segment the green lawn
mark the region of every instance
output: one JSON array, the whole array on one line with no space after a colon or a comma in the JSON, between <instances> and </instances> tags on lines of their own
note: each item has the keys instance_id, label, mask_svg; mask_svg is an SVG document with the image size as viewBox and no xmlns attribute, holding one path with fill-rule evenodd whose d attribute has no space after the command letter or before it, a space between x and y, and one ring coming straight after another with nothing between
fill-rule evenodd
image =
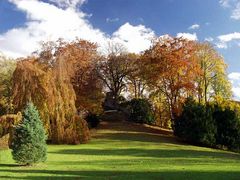
<instances>
[{"instance_id":1,"label":"green lawn","mask_svg":"<svg viewBox=\"0 0 240 180\"><path fill-rule=\"evenodd\" d=\"M31 167L25 167L17 166L11 158L11 154L10 150L4 150L0 151L0 179L124 179L133 179L135 180L142 179L222 179L226 180L233 179L240 179L240 154L207 148L198 147L194 146L181 144L172 137L163 136L154 131L150 131L146 128L130 127L123 127L117 124L111 125L103 125L93 138L90 143L81 145L48 145L48 159L46 163Z\"/></svg>"}]
</instances>

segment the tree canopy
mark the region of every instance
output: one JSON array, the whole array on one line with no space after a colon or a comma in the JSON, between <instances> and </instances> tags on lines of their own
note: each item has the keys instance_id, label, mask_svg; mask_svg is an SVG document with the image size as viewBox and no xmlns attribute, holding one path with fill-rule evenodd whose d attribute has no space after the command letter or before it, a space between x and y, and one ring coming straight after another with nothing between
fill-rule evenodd
<instances>
[{"instance_id":1,"label":"tree canopy","mask_svg":"<svg viewBox=\"0 0 240 180\"><path fill-rule=\"evenodd\" d=\"M28 102L32 101L38 109L49 138L53 143L77 143L86 142L89 138L89 132L84 118L88 113L98 114L103 111L102 106L105 97L105 102L110 102L118 108L121 103L135 99L146 99L152 105L153 115L155 120L155 124L170 128L170 125L182 111L183 105L186 99L191 96L201 104L206 104L212 101L230 100L232 96L231 85L227 77L226 70L227 66L223 58L214 48L210 43L192 41L179 37L173 37L169 36L154 39L150 48L138 54L128 53L126 49L120 44L109 44L104 55L99 53L97 44L83 40L77 39L71 42L67 42L61 39L55 42L51 41L42 43L42 48L31 56L14 61L8 60L0 60L0 111L3 114L11 113L14 108L15 113L23 110ZM113 107L113 109L122 109Z\"/></svg>"}]
</instances>

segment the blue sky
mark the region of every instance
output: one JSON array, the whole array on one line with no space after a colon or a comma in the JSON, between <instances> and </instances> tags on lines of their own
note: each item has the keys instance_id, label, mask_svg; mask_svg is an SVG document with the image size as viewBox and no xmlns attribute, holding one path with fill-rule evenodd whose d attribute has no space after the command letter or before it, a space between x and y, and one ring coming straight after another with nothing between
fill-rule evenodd
<instances>
[{"instance_id":1,"label":"blue sky","mask_svg":"<svg viewBox=\"0 0 240 180\"><path fill-rule=\"evenodd\" d=\"M218 0L149 0L90 0L82 7L83 11L92 14L91 21L93 25L110 34L117 30L120 26L126 22L129 22L134 25L142 24L154 30L157 35L168 34L175 35L180 32L196 33L200 41L204 41L205 39L210 37L215 38L223 34L228 34L234 32L240 31L240 20L231 19L231 12L232 8L223 7ZM229 66L229 72L240 70L240 47L235 43L231 43L227 49L217 48L220 53L223 54ZM201 28L193 30L187 28L194 24L199 24ZM117 21L110 23L106 23L107 17Z\"/></svg>"},{"instance_id":2,"label":"blue sky","mask_svg":"<svg viewBox=\"0 0 240 180\"><path fill-rule=\"evenodd\" d=\"M28 55L37 48L40 41L53 40L61 37L68 40L71 40L77 37L97 42L102 47L105 40L115 40L123 43L130 51L139 52L149 47L151 37L169 34L174 36L181 35L187 38L194 39L201 41L207 40L214 44L216 48L224 57L229 66L228 69L229 76L233 83L235 92L240 94L240 0L41 0L0 0L0 51L10 56L16 57Z\"/></svg>"}]
</instances>

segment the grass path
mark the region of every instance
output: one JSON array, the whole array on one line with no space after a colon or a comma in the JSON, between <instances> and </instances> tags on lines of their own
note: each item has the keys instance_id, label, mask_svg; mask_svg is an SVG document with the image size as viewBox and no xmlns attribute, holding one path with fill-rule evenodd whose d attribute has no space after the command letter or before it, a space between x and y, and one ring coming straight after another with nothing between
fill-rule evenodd
<instances>
[{"instance_id":1,"label":"grass path","mask_svg":"<svg viewBox=\"0 0 240 180\"><path fill-rule=\"evenodd\" d=\"M175 138L171 137L170 132L127 123L127 126L120 123L101 123L100 128L94 134L90 143L81 145L48 145L48 159L46 163L31 167L23 167L15 165L11 158L11 154L10 150L0 150L0 179L124 179L122 180L131 179L135 180L142 179L217 179L236 179L240 179L240 154L207 148L198 147L179 143Z\"/></svg>"}]
</instances>

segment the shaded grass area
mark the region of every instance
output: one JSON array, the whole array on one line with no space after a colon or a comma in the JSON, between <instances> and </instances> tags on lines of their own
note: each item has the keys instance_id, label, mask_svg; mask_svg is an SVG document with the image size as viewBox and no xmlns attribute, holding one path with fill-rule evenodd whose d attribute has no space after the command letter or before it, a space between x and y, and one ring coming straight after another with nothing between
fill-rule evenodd
<instances>
[{"instance_id":1,"label":"shaded grass area","mask_svg":"<svg viewBox=\"0 0 240 180\"><path fill-rule=\"evenodd\" d=\"M148 128L139 128L134 125L122 126L122 124L115 123L111 124L102 124L90 143L81 145L48 145L48 158L47 162L36 166L28 167L24 167L16 165L11 158L11 152L8 150L0 150L0 179L125 179L215 179L240 179L240 154L224 151L188 145L180 143L167 132L162 135Z\"/></svg>"}]
</instances>

